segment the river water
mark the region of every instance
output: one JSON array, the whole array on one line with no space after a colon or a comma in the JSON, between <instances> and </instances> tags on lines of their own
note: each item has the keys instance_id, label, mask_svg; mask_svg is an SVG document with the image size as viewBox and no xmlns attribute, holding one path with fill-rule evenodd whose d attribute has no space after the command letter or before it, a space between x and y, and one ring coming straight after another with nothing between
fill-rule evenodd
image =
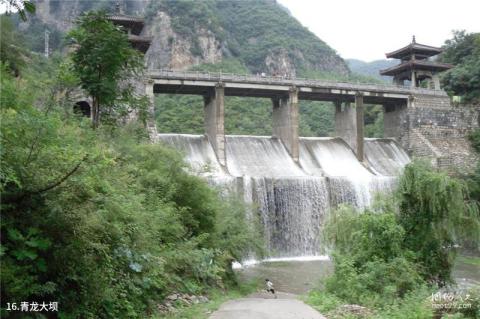
<instances>
[{"instance_id":1,"label":"river water","mask_svg":"<svg viewBox=\"0 0 480 319\"><path fill-rule=\"evenodd\" d=\"M274 283L276 289L279 291L297 294L305 294L311 289L321 287L327 277L333 273L333 264L329 259L318 257L318 260L292 260L268 261L236 269L236 271L242 281L246 281L255 280L262 281L268 278ZM480 270L478 265L474 265L460 261L458 261L454 267L453 276L459 287L480 287Z\"/></svg>"}]
</instances>

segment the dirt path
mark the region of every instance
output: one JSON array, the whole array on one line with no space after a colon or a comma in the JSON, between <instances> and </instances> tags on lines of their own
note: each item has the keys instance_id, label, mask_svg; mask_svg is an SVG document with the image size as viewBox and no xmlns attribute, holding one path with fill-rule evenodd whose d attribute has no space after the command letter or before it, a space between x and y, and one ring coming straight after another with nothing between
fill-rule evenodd
<instances>
[{"instance_id":1,"label":"dirt path","mask_svg":"<svg viewBox=\"0 0 480 319\"><path fill-rule=\"evenodd\" d=\"M263 293L256 293L245 298L237 299L229 301L221 305L220 309L213 313L209 319L326 319L315 310L301 301L297 299L295 295L283 293L278 293L278 298L275 300L271 294Z\"/></svg>"}]
</instances>

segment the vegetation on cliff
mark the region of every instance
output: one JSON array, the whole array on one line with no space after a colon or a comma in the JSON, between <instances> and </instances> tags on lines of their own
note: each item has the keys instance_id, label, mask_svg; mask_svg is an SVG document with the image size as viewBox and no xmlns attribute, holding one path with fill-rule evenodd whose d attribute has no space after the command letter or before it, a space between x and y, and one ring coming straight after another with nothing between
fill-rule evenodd
<instances>
[{"instance_id":1,"label":"vegetation on cliff","mask_svg":"<svg viewBox=\"0 0 480 319\"><path fill-rule=\"evenodd\" d=\"M333 73L345 76L350 72L344 61L331 48L302 25L274 1L267 0L255 1L251 0L243 1L220 1L210 0L198 2L186 0L163 0L151 2L147 10L147 16L153 16L160 10L165 12L172 17L172 26L176 32L189 38L193 44L192 49L194 54L198 53L198 42L195 31L201 28L211 31L214 35L224 46L222 50L225 56L237 59L243 63L252 73L263 72L267 71L266 61L268 56L280 54L293 63L292 67L298 76L306 76L311 70L321 73Z\"/></svg>"}]
</instances>

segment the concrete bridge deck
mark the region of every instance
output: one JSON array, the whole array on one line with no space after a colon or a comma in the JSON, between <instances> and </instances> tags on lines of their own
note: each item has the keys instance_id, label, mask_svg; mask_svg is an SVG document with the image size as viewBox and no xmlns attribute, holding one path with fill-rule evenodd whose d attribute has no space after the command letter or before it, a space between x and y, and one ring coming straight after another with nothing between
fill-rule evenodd
<instances>
[{"instance_id":1,"label":"concrete bridge deck","mask_svg":"<svg viewBox=\"0 0 480 319\"><path fill-rule=\"evenodd\" d=\"M336 81L251 75L243 75L166 70L151 70L148 74L148 80L145 87L153 108L155 94L195 94L204 96L205 133L213 147L220 163L224 166L225 160L225 131L224 127L225 105L224 96L257 97L272 99L272 136L279 138L295 161L299 160L299 100L333 101L335 105L335 135L342 138L353 149L359 160L363 162L364 134L364 103L371 104L380 104L384 106L384 114L385 130L386 136L397 138L400 134L406 118L404 110L414 105L415 97L425 96L429 99L448 99L447 94L443 91L421 88L379 84L352 83Z\"/></svg>"},{"instance_id":2,"label":"concrete bridge deck","mask_svg":"<svg viewBox=\"0 0 480 319\"><path fill-rule=\"evenodd\" d=\"M411 94L434 95L445 96L446 92L437 90L392 85L378 84L353 83L336 81L296 78L288 78L271 76L227 74L223 73L208 73L185 71L161 70L151 70L148 74L149 78L153 80L154 86L154 93L208 95L214 87L221 83L224 88L224 96L240 96L274 98L278 98L287 94L292 87L298 89L298 99L303 100L335 101L354 102L354 96L360 93L363 97L365 103L378 104L387 104L405 101Z\"/></svg>"}]
</instances>

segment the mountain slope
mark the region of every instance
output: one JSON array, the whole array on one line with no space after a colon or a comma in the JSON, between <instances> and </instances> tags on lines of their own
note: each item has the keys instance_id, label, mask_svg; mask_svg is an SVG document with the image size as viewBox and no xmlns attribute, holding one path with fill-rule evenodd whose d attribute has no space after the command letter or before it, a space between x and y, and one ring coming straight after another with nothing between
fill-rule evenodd
<instances>
[{"instance_id":1,"label":"mountain slope","mask_svg":"<svg viewBox=\"0 0 480 319\"><path fill-rule=\"evenodd\" d=\"M279 74L286 73L294 76L294 69L300 76L305 75L308 71L333 72L343 75L348 74L347 67L344 61L325 43L304 27L286 11L274 2L268 1L218 1L217 8L224 28L228 35L227 39L238 48L239 56L252 71L261 72L266 67L269 72Z\"/></svg>"},{"instance_id":2,"label":"mountain slope","mask_svg":"<svg viewBox=\"0 0 480 319\"><path fill-rule=\"evenodd\" d=\"M380 75L379 72L380 70L385 69L398 64L398 60L378 60L370 62L365 62L360 60L354 59L347 59L346 61L348 65L352 72L371 77L384 80L385 81L390 81L392 77L385 77Z\"/></svg>"},{"instance_id":3,"label":"mountain slope","mask_svg":"<svg viewBox=\"0 0 480 319\"><path fill-rule=\"evenodd\" d=\"M143 34L153 36L152 44L146 56L148 68L157 68L187 69L194 65L219 63L226 58L237 60L253 73L262 72L279 75L301 76L314 75L320 77L324 74L334 74L339 77L347 77L350 71L344 60L329 46L304 27L281 6L272 0L251 0L233 1L211 0L196 1L188 0L121 0L119 4L126 14L137 15L147 17ZM114 10L116 1L110 0L101 0L97 1L83 0L62 1L58 0L37 0L37 15L28 26L43 29L37 34L41 35L46 25L49 29L64 32L71 28L76 17L87 10L95 9Z\"/></svg>"},{"instance_id":4,"label":"mountain slope","mask_svg":"<svg viewBox=\"0 0 480 319\"><path fill-rule=\"evenodd\" d=\"M148 68L190 69L204 71L240 73L265 73L273 75L350 80L359 80L358 76L352 74L344 60L331 48L302 25L282 6L271 0L240 0L236 1L210 0L195 1L189 0L119 0L120 7L126 14L145 17L144 35L152 36L153 40L145 58ZM109 0L69 0L37 0L37 16L31 18L28 25L20 24L27 34L32 34L34 38L43 40L43 32L47 26L53 35L63 34L73 26L73 20L83 12L92 9L104 9L112 13L117 1ZM156 99L156 119L159 132L203 133L203 101L202 97L158 95ZM226 119L225 128L228 134L271 135L271 100L228 97L225 104ZM300 135L305 136L328 136L333 132L334 120L334 108L329 103L302 101L300 105ZM42 52L42 42L37 40L35 49ZM61 43L50 43L53 48L61 47Z\"/></svg>"}]
</instances>

